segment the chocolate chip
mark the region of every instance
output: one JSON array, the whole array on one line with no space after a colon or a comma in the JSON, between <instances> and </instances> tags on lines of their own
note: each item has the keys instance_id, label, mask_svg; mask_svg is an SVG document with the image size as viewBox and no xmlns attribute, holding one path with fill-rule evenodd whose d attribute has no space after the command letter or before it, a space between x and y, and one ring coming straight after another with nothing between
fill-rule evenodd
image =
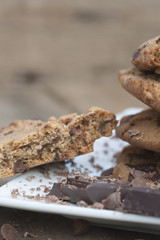
<instances>
[{"instance_id":1,"label":"chocolate chip","mask_svg":"<svg viewBox=\"0 0 160 240\"><path fill-rule=\"evenodd\" d=\"M67 126L73 119L73 117L66 119L61 122L65 123Z\"/></svg>"},{"instance_id":2,"label":"chocolate chip","mask_svg":"<svg viewBox=\"0 0 160 240\"><path fill-rule=\"evenodd\" d=\"M18 238L18 234L16 230L12 225L8 224L4 224L1 228L1 233L4 240L17 240Z\"/></svg>"},{"instance_id":3,"label":"chocolate chip","mask_svg":"<svg viewBox=\"0 0 160 240\"><path fill-rule=\"evenodd\" d=\"M60 158L58 153L57 152L53 161L60 161Z\"/></svg>"},{"instance_id":4,"label":"chocolate chip","mask_svg":"<svg viewBox=\"0 0 160 240\"><path fill-rule=\"evenodd\" d=\"M53 139L52 140L52 141L43 145L42 145L41 149L37 150L37 154L40 158L42 154L44 149L48 149L53 145L57 143L58 143L58 142L61 138L62 137L58 136Z\"/></svg>"},{"instance_id":5,"label":"chocolate chip","mask_svg":"<svg viewBox=\"0 0 160 240\"><path fill-rule=\"evenodd\" d=\"M69 132L70 136L74 136L76 131L75 128L71 128Z\"/></svg>"},{"instance_id":6,"label":"chocolate chip","mask_svg":"<svg viewBox=\"0 0 160 240\"><path fill-rule=\"evenodd\" d=\"M43 147L40 149L48 148L46 147L51 147L52 145L57 143L61 138L62 137L58 136L53 139L52 140L52 141L41 146Z\"/></svg>"},{"instance_id":7,"label":"chocolate chip","mask_svg":"<svg viewBox=\"0 0 160 240\"><path fill-rule=\"evenodd\" d=\"M17 161L14 165L14 171L15 175L17 173L22 173L26 171L27 169L25 165L21 160L17 160Z\"/></svg>"},{"instance_id":8,"label":"chocolate chip","mask_svg":"<svg viewBox=\"0 0 160 240\"><path fill-rule=\"evenodd\" d=\"M82 121L82 124L86 126L88 126L89 122L90 121L86 118L85 117Z\"/></svg>"},{"instance_id":9,"label":"chocolate chip","mask_svg":"<svg viewBox=\"0 0 160 240\"><path fill-rule=\"evenodd\" d=\"M133 61L137 59L139 56L140 50L138 50L133 54L132 59Z\"/></svg>"},{"instance_id":10,"label":"chocolate chip","mask_svg":"<svg viewBox=\"0 0 160 240\"><path fill-rule=\"evenodd\" d=\"M7 135L11 134L13 131L9 131L9 132L2 134L6 136Z\"/></svg>"},{"instance_id":11,"label":"chocolate chip","mask_svg":"<svg viewBox=\"0 0 160 240\"><path fill-rule=\"evenodd\" d=\"M61 138L62 137L58 136L51 141L51 145L58 143L58 142Z\"/></svg>"},{"instance_id":12,"label":"chocolate chip","mask_svg":"<svg viewBox=\"0 0 160 240\"><path fill-rule=\"evenodd\" d=\"M148 44L144 44L141 48L137 49L137 51L133 54L132 59L132 61L136 60L139 56L139 54L143 48L144 49L147 45Z\"/></svg>"},{"instance_id":13,"label":"chocolate chip","mask_svg":"<svg viewBox=\"0 0 160 240\"><path fill-rule=\"evenodd\" d=\"M156 41L157 45L160 41L160 38L159 37Z\"/></svg>"},{"instance_id":14,"label":"chocolate chip","mask_svg":"<svg viewBox=\"0 0 160 240\"><path fill-rule=\"evenodd\" d=\"M128 182L132 182L135 178L131 173L129 173L128 178Z\"/></svg>"},{"instance_id":15,"label":"chocolate chip","mask_svg":"<svg viewBox=\"0 0 160 240\"><path fill-rule=\"evenodd\" d=\"M90 230L90 226L88 222L87 221L78 219L79 220L75 220L73 223L74 230L73 233L74 236L78 236L88 232Z\"/></svg>"},{"instance_id":16,"label":"chocolate chip","mask_svg":"<svg viewBox=\"0 0 160 240\"><path fill-rule=\"evenodd\" d=\"M113 119L109 119L107 120L106 120L100 123L99 128L99 129L101 133L101 134L105 134L106 133L106 129L104 128L106 128L106 124L113 121Z\"/></svg>"}]
</instances>

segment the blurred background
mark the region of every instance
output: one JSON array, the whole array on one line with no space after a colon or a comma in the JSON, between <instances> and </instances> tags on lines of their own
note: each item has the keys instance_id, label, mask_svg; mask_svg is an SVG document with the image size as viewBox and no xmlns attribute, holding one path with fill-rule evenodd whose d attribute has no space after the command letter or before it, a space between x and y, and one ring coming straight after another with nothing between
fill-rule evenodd
<instances>
[{"instance_id":1,"label":"blurred background","mask_svg":"<svg viewBox=\"0 0 160 240\"><path fill-rule=\"evenodd\" d=\"M118 71L121 69L131 67L130 60L133 53L139 45L150 38L159 35L160 17L159 13L160 5L160 0L136 0L132 1L122 0L108 1L110 0L44 0L0 0L0 124L5 125L14 120L19 119L39 119L46 120L50 115L58 116L73 112L85 112L88 107L94 105L99 106L116 113L128 107L144 107L144 105L132 96L122 89L118 80Z\"/></svg>"},{"instance_id":2,"label":"blurred background","mask_svg":"<svg viewBox=\"0 0 160 240\"><path fill-rule=\"evenodd\" d=\"M132 1L124 0L31 0L0 0L0 126L5 125L17 119L36 119L47 120L48 117L53 115L57 117L66 114L74 112L83 113L90 106L99 106L117 113L128 107L146 107L142 103L122 89L118 80L118 71L125 68L131 67L130 59L133 53L141 43L160 34L160 0L136 0ZM4 223L8 223L12 219L16 223L22 223L17 230L22 237L26 231L38 233L38 239L49 240L53 235L55 239L76 239L72 234L72 224L70 220L66 220L59 216L36 213L25 212L1 208L0 226ZM93 230L88 234L77 239L125 240L132 239L159 239L158 235L154 237L138 233L133 233L117 230L111 230L107 228L99 228L94 226ZM31 224L27 218L32 220Z\"/></svg>"}]
</instances>

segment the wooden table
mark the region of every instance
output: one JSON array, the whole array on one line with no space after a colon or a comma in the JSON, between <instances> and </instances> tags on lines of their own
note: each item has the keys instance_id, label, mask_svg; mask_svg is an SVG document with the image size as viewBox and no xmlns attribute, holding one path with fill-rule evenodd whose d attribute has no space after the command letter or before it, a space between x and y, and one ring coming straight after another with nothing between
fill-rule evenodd
<instances>
[{"instance_id":1,"label":"wooden table","mask_svg":"<svg viewBox=\"0 0 160 240\"><path fill-rule=\"evenodd\" d=\"M49 116L53 115L58 117L64 114L75 112L85 112L88 107L94 105L99 106L112 111L116 113L128 107L145 107L143 104L122 89L118 80L118 71L123 68L131 67L130 58L135 49L144 41L159 34L160 17L159 12L160 4L160 0L148 1L150 0L142 1L137 0L133 1L85 0L78 1L72 0L67 1L63 0L34 0L0 0L0 74L0 125L5 125L16 119L37 119L46 120ZM21 238L27 230L38 234L38 239L76 239L72 235L72 225L71 221L59 216L13 210L2 208L0 210L0 225L5 223L14 222L21 225L17 228ZM148 239L158 239L158 237L149 235L109 229L105 228L94 227L92 231L81 237L77 237L77 239L130 239L130 240L139 238Z\"/></svg>"}]
</instances>

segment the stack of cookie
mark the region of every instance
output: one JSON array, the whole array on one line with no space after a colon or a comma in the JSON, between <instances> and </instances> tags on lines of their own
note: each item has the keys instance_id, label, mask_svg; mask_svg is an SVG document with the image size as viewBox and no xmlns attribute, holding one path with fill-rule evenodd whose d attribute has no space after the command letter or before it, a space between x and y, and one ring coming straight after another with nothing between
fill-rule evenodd
<instances>
[{"instance_id":1,"label":"stack of cookie","mask_svg":"<svg viewBox=\"0 0 160 240\"><path fill-rule=\"evenodd\" d=\"M160 178L160 36L143 43L134 54L131 61L135 67L132 69L120 71L119 76L120 81L123 88L136 97L151 108L134 115L127 116L122 119L119 126L116 131L117 136L131 144L131 145L123 150L118 159L119 163L114 169L113 173L115 177L120 177L127 181L134 181L135 185L143 182L143 184L156 184ZM136 181L137 177L140 180Z\"/></svg>"}]
</instances>

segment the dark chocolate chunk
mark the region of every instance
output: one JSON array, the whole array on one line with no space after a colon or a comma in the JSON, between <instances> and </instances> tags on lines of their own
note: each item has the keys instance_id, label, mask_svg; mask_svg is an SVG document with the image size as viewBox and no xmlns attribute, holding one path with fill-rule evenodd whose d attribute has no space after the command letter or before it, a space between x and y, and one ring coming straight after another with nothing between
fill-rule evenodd
<instances>
[{"instance_id":1,"label":"dark chocolate chunk","mask_svg":"<svg viewBox=\"0 0 160 240\"><path fill-rule=\"evenodd\" d=\"M18 238L18 234L16 230L12 225L8 224L4 224L1 228L1 233L4 240L17 240Z\"/></svg>"},{"instance_id":2,"label":"dark chocolate chunk","mask_svg":"<svg viewBox=\"0 0 160 240\"><path fill-rule=\"evenodd\" d=\"M127 212L137 213L142 214L156 216L160 216L160 191L155 189L153 191L153 189L137 187L130 187L125 193L122 200L123 204L123 210Z\"/></svg>"},{"instance_id":3,"label":"dark chocolate chunk","mask_svg":"<svg viewBox=\"0 0 160 240\"><path fill-rule=\"evenodd\" d=\"M128 185L118 183L118 182L113 184L108 182L104 182L103 183L101 179L96 182L90 182L86 180L79 179L73 178L68 178L66 183L62 181L62 183L54 183L54 184L49 194L50 195L54 195L63 200L67 200L71 202L75 203L81 200L85 201L89 204L93 204L95 202L100 202L104 199L108 197L110 194L115 192L118 187L122 185L124 189ZM109 177L108 181L111 179Z\"/></svg>"},{"instance_id":4,"label":"dark chocolate chunk","mask_svg":"<svg viewBox=\"0 0 160 240\"><path fill-rule=\"evenodd\" d=\"M112 177L91 178L85 179L81 177L77 177L73 178L69 178L66 180L64 180L60 183L54 183L53 187L48 195L55 195L60 199L69 201L73 203L76 203L82 200L88 204L92 204L96 202L101 202L104 206L105 209L109 209L123 211L125 212L141 214L155 216L160 216L160 190L154 186L154 189L148 186L141 185L129 183L124 184L124 183L119 181Z\"/></svg>"},{"instance_id":5,"label":"dark chocolate chunk","mask_svg":"<svg viewBox=\"0 0 160 240\"><path fill-rule=\"evenodd\" d=\"M17 160L15 164L14 165L14 171L15 175L17 173L22 173L26 171L27 169L27 168L23 162L22 160Z\"/></svg>"}]
</instances>

